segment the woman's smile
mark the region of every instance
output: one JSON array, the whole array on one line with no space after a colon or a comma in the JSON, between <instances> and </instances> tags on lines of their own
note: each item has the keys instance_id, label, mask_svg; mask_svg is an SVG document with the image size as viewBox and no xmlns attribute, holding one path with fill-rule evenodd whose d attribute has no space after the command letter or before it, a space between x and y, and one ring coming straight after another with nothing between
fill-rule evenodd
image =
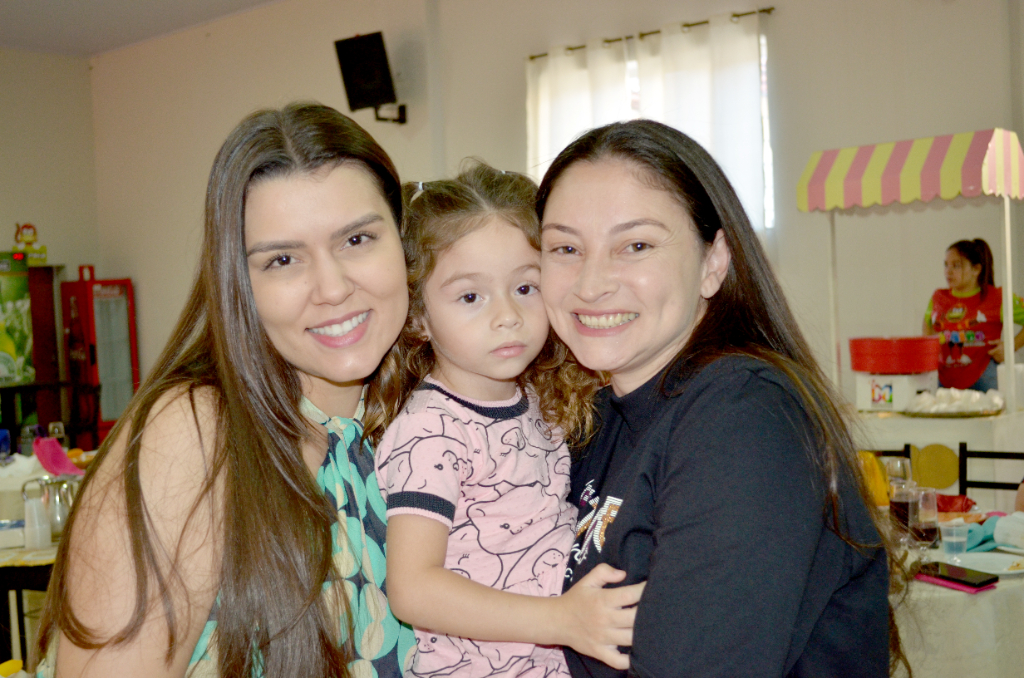
<instances>
[{"instance_id":1,"label":"woman's smile","mask_svg":"<svg viewBox=\"0 0 1024 678\"><path fill-rule=\"evenodd\" d=\"M606 314L589 314L578 312L574 314L577 320L584 326L589 329L598 330L615 329L632 321L639 317L639 313L625 313L621 312Z\"/></svg>"},{"instance_id":2,"label":"woman's smile","mask_svg":"<svg viewBox=\"0 0 1024 678\"><path fill-rule=\"evenodd\" d=\"M370 311L356 312L345 319L331 320L307 330L324 344L337 347L354 343L365 333L365 322L369 317Z\"/></svg>"}]
</instances>

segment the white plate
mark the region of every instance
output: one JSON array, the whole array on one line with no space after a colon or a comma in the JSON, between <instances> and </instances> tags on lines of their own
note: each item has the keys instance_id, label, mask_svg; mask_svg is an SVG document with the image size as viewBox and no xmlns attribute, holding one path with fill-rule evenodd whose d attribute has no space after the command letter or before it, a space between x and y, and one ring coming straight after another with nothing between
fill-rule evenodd
<instances>
[{"instance_id":1,"label":"white plate","mask_svg":"<svg viewBox=\"0 0 1024 678\"><path fill-rule=\"evenodd\" d=\"M1024 555L1024 548L1021 548L1009 546L998 546L996 550L1002 551L1013 554Z\"/></svg>"},{"instance_id":2,"label":"white plate","mask_svg":"<svg viewBox=\"0 0 1024 678\"><path fill-rule=\"evenodd\" d=\"M1008 569L1012 564L1020 562L1024 566L1024 560L1021 556L991 551L989 552L978 552L959 554L960 561L957 565L982 572L1002 576L1010 576L1024 574L1024 568L1012 570ZM951 556L940 554L943 561L948 563Z\"/></svg>"}]
</instances>

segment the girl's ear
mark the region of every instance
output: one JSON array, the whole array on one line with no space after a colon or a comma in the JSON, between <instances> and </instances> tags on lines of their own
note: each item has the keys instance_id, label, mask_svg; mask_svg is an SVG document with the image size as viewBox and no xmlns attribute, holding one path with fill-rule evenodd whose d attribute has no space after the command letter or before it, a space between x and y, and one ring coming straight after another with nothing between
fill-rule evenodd
<instances>
[{"instance_id":1,"label":"girl's ear","mask_svg":"<svg viewBox=\"0 0 1024 678\"><path fill-rule=\"evenodd\" d=\"M731 253L726 242L723 229L718 229L712 244L705 254L700 290L701 296L705 299L710 299L718 292L728 272L731 260Z\"/></svg>"}]
</instances>

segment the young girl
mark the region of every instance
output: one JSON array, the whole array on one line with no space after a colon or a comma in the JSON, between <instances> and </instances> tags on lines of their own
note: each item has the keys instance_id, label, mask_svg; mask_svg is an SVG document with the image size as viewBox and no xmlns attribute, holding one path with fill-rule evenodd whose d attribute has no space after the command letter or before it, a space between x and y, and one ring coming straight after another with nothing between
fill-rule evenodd
<instances>
[{"instance_id":1,"label":"young girl","mask_svg":"<svg viewBox=\"0 0 1024 678\"><path fill-rule=\"evenodd\" d=\"M389 520L387 540L388 599L397 616L416 627L417 646L410 673L415 676L542 676L567 673L560 645L566 645L624 669L629 661L615 646L630 645L633 616L642 586L601 589L604 584L620 581L622 573L605 567L582 589L561 597L566 563L574 537L576 510L567 503L570 459L566 443L583 440L592 428L591 400L599 382L570 359L564 345L553 338L539 292L539 227L534 208L535 186L527 177L477 164L453 180L406 186L407 205L403 233L410 283L410 320L399 341L406 371L398 380L401 409L377 448L376 465Z\"/></svg>"},{"instance_id":2,"label":"young girl","mask_svg":"<svg viewBox=\"0 0 1024 678\"><path fill-rule=\"evenodd\" d=\"M948 288L937 289L930 300L924 321L924 334L929 335L942 334L938 375L940 386L983 391L997 388L996 363L1003 362L1004 354L1001 338L1003 318L1003 303L1002 288L994 286L993 257L988 244L981 238L972 241L960 240L947 249L944 268ZM1020 297L1014 295L1012 318L1013 324L1024 325L1024 309ZM1019 350L1024 344L1024 329L1015 335L1013 350Z\"/></svg>"}]
</instances>

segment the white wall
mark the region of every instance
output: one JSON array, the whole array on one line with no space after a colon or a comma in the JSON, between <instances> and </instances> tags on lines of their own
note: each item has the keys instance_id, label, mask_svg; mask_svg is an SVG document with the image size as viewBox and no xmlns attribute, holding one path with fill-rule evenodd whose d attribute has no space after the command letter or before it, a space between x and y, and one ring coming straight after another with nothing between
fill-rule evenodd
<instances>
[{"instance_id":1,"label":"white wall","mask_svg":"<svg viewBox=\"0 0 1024 678\"><path fill-rule=\"evenodd\" d=\"M29 222L37 227L41 244L47 247L49 263L66 265L66 279L77 279L77 265L93 262L99 249L97 233L95 167L90 90L89 66L87 59L0 49L0 250L10 250L14 243L15 224Z\"/></svg>"},{"instance_id":2,"label":"white wall","mask_svg":"<svg viewBox=\"0 0 1024 678\"><path fill-rule=\"evenodd\" d=\"M222 141L238 121L257 108L280 106L294 100L315 100L348 111L333 42L338 39L383 30L396 76L396 93L408 107L409 123L403 126L374 122L372 110L353 115L388 150L402 175L422 175L430 168L430 140L425 89L424 13L421 0L390 0L370 3L357 0L287 0L214 22L93 58L93 105L96 124L99 228L104 274L131 277L136 285L141 370L146 373L159 354L186 299L200 252L204 192L209 168Z\"/></svg>"},{"instance_id":3,"label":"white wall","mask_svg":"<svg viewBox=\"0 0 1024 678\"><path fill-rule=\"evenodd\" d=\"M152 365L184 300L197 257L204 183L215 150L233 124L253 108L311 97L346 110L332 41L361 32L384 31L401 100L409 106L410 123L403 127L374 122L366 111L355 115L391 153L405 179L431 178L442 165L452 172L464 156L477 155L498 166L525 170L525 58L550 47L656 28L669 21L697 21L717 13L754 9L742 0L517 0L340 0L284 0L278 3L92 59L100 242L105 274L132 276L138 284L142 368ZM829 358L827 277L829 220L822 213L800 214L795 208L795 183L813 150L1012 125L1008 0L943 1L925 0L776 0L774 15L761 18L769 41L769 80L776 183L777 227L768 244L799 321L820 358ZM837 215L842 335L918 333L930 291L942 284L941 263L944 247L960 237L986 236L999 257L999 206L962 201ZM432 53L440 53L440 63L426 63Z\"/></svg>"}]
</instances>

